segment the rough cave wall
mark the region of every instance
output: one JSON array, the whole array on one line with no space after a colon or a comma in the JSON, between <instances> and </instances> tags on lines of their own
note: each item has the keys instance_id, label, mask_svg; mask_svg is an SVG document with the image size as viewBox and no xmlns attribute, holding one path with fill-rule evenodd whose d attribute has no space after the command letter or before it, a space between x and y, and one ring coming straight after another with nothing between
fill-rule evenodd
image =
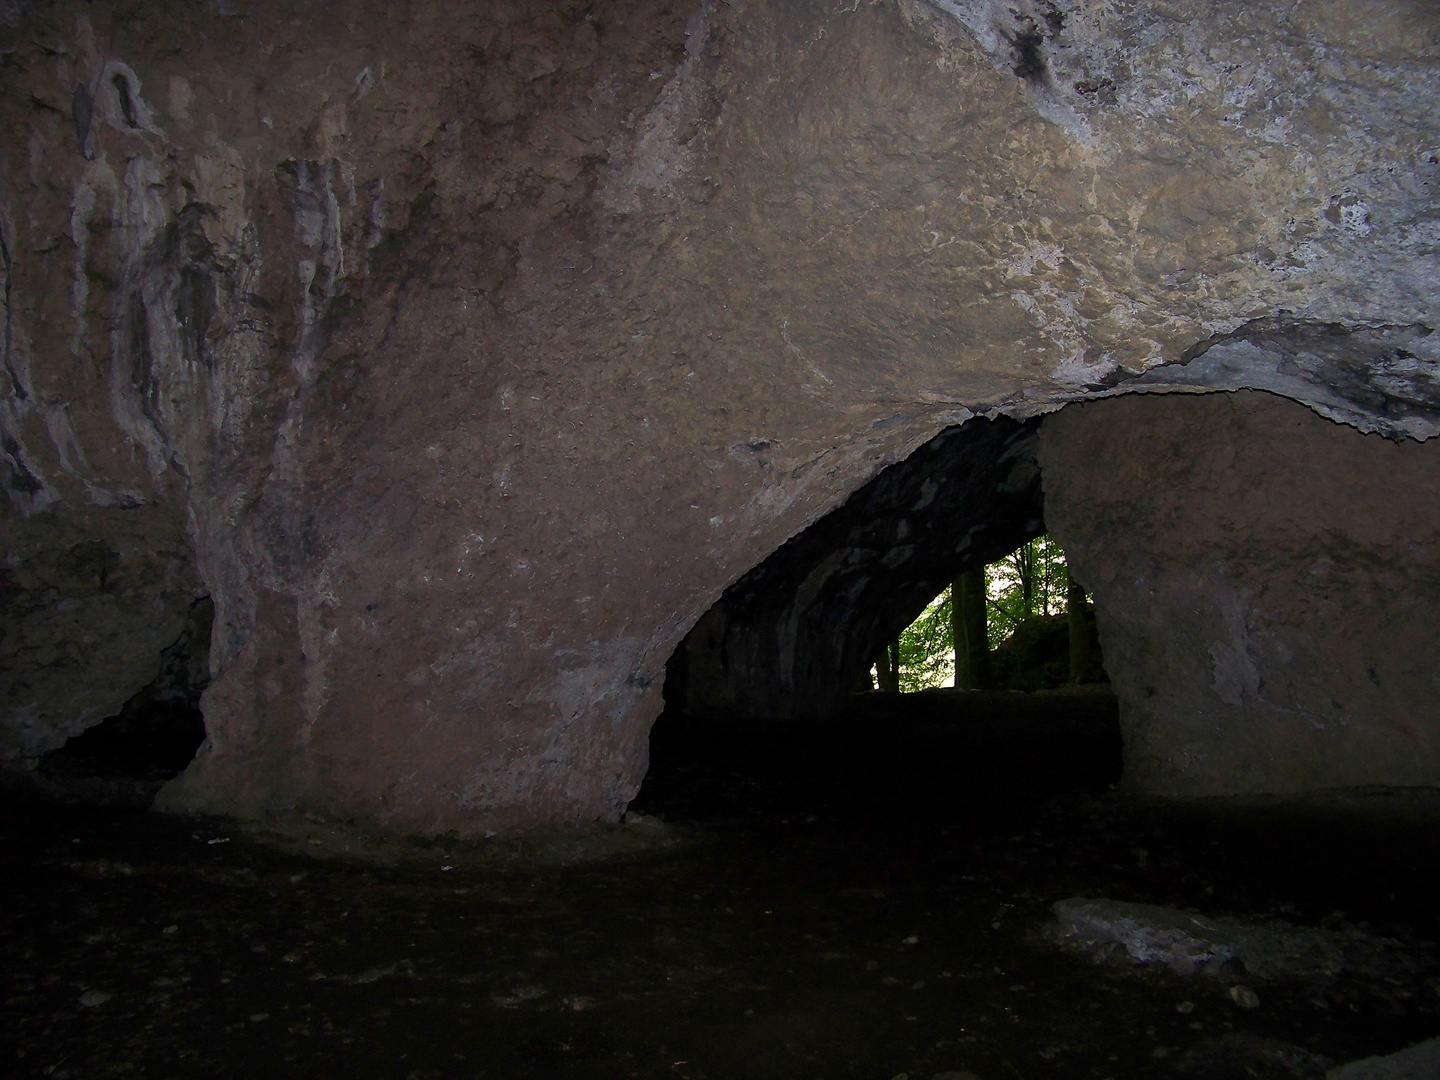
<instances>
[{"instance_id":1,"label":"rough cave wall","mask_svg":"<svg viewBox=\"0 0 1440 1080\"><path fill-rule=\"evenodd\" d=\"M405 829L474 831L618 815L642 779L663 666L681 636L733 581L884 468L975 413L1018 417L1145 378L1194 385L1269 385L1376 431L1434 432L1435 369L1439 27L1428 4L1320 0L1290 8L1222 0L1167 6L976 0L493 3L61 2L0 4L0 233L3 237L5 557L12 570L27 558L15 536L38 527L50 552L98 541L119 552L141 527L184 531L199 584L216 602L205 749L161 798L167 806L248 814L339 812ZM1354 360L1342 381L1284 344L1320 325L1402 341ZM30 720L7 714L6 757L15 762L92 714L40 693ZM1259 318L1281 346L1251 347L1234 333ZM123 653L118 622L93 649ZM26 625L66 618L59 598ZM38 687L46 656L32 655L24 677Z\"/></svg>"},{"instance_id":2,"label":"rough cave wall","mask_svg":"<svg viewBox=\"0 0 1440 1080\"><path fill-rule=\"evenodd\" d=\"M871 687L868 671L874 658L962 571L994 561L1043 531L1042 485L1034 455L1038 421L976 418L935 438L861 488L840 507L792 539L726 591L681 643L674 661L681 677L666 681L666 707L699 718L808 722L831 720L844 710L852 694Z\"/></svg>"},{"instance_id":3,"label":"rough cave wall","mask_svg":"<svg viewBox=\"0 0 1440 1080\"><path fill-rule=\"evenodd\" d=\"M1127 784L1137 791L1164 796L1300 791L1363 785L1440 785L1440 502L1440 443L1397 443L1324 420L1303 406L1264 393L1138 396L1069 406L1043 421L1040 447L1048 522L1082 584L1093 591L1106 665L1120 700Z\"/></svg>"},{"instance_id":4,"label":"rough cave wall","mask_svg":"<svg viewBox=\"0 0 1440 1080\"><path fill-rule=\"evenodd\" d=\"M0 530L4 530L0 561L0 759L25 763L60 747L70 737L119 712L126 701L157 677L162 665L162 652L183 635L192 601L202 592L182 523L159 507L65 506L24 518L11 504L0 504Z\"/></svg>"}]
</instances>

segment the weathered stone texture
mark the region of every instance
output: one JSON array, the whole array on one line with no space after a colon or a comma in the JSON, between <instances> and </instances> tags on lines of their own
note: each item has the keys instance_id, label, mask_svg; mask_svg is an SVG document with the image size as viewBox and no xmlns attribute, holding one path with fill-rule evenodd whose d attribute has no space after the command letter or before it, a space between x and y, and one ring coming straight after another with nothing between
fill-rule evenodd
<instances>
[{"instance_id":1,"label":"weathered stone texture","mask_svg":"<svg viewBox=\"0 0 1440 1080\"><path fill-rule=\"evenodd\" d=\"M1103 651L1121 707L1128 785L1141 792L1169 796L1298 791L1375 784L1440 785L1440 508L1440 445L1390 442L1325 420L1299 405L1263 393L1137 396L1067 407L1042 424L1040 450L1048 525L1067 552L1074 574L1094 593Z\"/></svg>"},{"instance_id":2,"label":"weathered stone texture","mask_svg":"<svg viewBox=\"0 0 1440 1080\"><path fill-rule=\"evenodd\" d=\"M110 521L75 508L152 507L185 524L199 577L216 604L206 750L164 796L167 805L244 813L331 811L414 829L476 830L618 815L640 782L664 664L677 641L729 584L892 462L973 413L1028 415L1175 366L1172 382L1270 385L1285 350L1231 348L1223 371L1185 360L1192 347L1263 317L1299 334L1318 324L1404 337L1354 379L1415 404L1400 417L1362 402L1346 415L1376 430L1435 431L1435 337L1440 35L1429 7L1407 3L995 4L988 0L682 3L154 2L0 4L0 222L4 243L3 441L8 497L27 521L55 514L57 549L111 536ZM1325 365L1299 365L1285 392L1326 403Z\"/></svg>"}]
</instances>

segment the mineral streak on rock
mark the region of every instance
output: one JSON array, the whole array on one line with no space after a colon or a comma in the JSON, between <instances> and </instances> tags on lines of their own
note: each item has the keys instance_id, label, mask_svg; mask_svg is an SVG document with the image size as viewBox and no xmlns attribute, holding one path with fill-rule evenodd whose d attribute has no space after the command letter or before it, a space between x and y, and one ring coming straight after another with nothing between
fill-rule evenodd
<instances>
[{"instance_id":1,"label":"mineral streak on rock","mask_svg":"<svg viewBox=\"0 0 1440 1080\"><path fill-rule=\"evenodd\" d=\"M1440 324L1435 275L1440 28L1425 5L1328 0L1291 7L1216 0L1180 6L901 0L891 3L384 3L361 0L309 9L267 0L119 5L4 5L0 186L5 311L0 423L6 573L40 582L39 556L99 543L132 565L153 533L160 552L133 595L173 623L202 592L216 603L205 751L162 798L166 806L254 815L305 810L362 817L401 829L470 831L619 816L639 783L667 656L726 587L881 471L973 413L1024 420L1064 402L1130 388L1265 386L1387 435L1433 432L1429 331ZM98 622L82 663L27 644L7 668L4 758L14 766L120 705L154 676L124 618ZM68 585L37 586L3 616L6 643L47 639L70 617ZM1306 327L1336 327L1365 344L1363 363L1309 347ZM64 696L93 666L109 672L83 708ZM1240 330L1277 317L1298 346Z\"/></svg>"}]
</instances>

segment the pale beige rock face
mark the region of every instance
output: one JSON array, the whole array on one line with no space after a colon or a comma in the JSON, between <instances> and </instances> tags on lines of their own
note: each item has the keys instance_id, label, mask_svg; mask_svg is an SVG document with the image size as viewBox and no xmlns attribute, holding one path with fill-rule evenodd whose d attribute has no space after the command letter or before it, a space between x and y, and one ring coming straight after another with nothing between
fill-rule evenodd
<instances>
[{"instance_id":1,"label":"pale beige rock face","mask_svg":"<svg viewBox=\"0 0 1440 1080\"><path fill-rule=\"evenodd\" d=\"M475 831L619 815L640 781L664 663L675 643L728 583L891 461L975 411L1023 415L1137 382L1269 386L1370 429L1427 436L1435 431L1437 189L1439 35L1431 8L1417 3L1111 5L946 0L867 4L397 4L360 0L299 11L267 0L98 6L7 7L1 110L6 319L3 422L12 516L144 503L183 525L218 616L205 709L211 741L164 803L251 815L306 810L372 818L397 828ZM1356 359L1286 350L1294 322L1387 327ZM1280 330L1265 340L1231 339L1181 364L1196 343L1278 313ZM72 514L75 540L107 536L109 526Z\"/></svg>"},{"instance_id":2,"label":"pale beige rock face","mask_svg":"<svg viewBox=\"0 0 1440 1080\"><path fill-rule=\"evenodd\" d=\"M1121 706L1128 786L1146 794L1182 797L1303 791L1371 785L1440 786L1440 510L1431 494L1440 487L1440 444L1398 444L1320 418L1300 405L1264 393L1141 396L1071 406L1045 419L1039 444L1048 524L1065 549L1074 574L1095 596L1102 647Z\"/></svg>"}]
</instances>

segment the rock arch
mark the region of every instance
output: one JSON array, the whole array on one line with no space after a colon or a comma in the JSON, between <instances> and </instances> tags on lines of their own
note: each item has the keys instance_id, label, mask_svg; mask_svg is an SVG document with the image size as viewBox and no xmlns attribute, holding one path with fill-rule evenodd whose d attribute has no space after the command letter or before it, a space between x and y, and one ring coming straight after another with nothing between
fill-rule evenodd
<instances>
[{"instance_id":1,"label":"rock arch","mask_svg":"<svg viewBox=\"0 0 1440 1080\"><path fill-rule=\"evenodd\" d=\"M1036 450L1040 420L1022 421L976 418L937 436L870 481L835 510L792 539L729 588L686 637L670 662L678 667L667 684L667 706L700 718L821 724L844 713L852 694L871 687L869 669L875 657L960 572L994 561L1043 531L1043 502Z\"/></svg>"},{"instance_id":2,"label":"rock arch","mask_svg":"<svg viewBox=\"0 0 1440 1080\"><path fill-rule=\"evenodd\" d=\"M59 591L46 556L99 540L118 553L127 591L172 621L202 593L215 601L205 749L161 798L165 806L255 815L333 812L402 829L474 832L620 815L639 782L666 657L727 586L891 465L973 415L1025 422L1064 403L1136 389L1270 388L1370 431L1424 439L1434 432L1437 27L1413 4L1268 6L1216 0L1177 9L911 0L883 3L403 4L356 0L323 15L261 0L222 5L157 4L126 20L77 2L7 9L0 226L3 230L6 675L3 753L11 768L104 711L67 705L45 688L85 680L121 703L153 675L154 659L117 620L85 650L45 650Z\"/></svg>"}]
</instances>

